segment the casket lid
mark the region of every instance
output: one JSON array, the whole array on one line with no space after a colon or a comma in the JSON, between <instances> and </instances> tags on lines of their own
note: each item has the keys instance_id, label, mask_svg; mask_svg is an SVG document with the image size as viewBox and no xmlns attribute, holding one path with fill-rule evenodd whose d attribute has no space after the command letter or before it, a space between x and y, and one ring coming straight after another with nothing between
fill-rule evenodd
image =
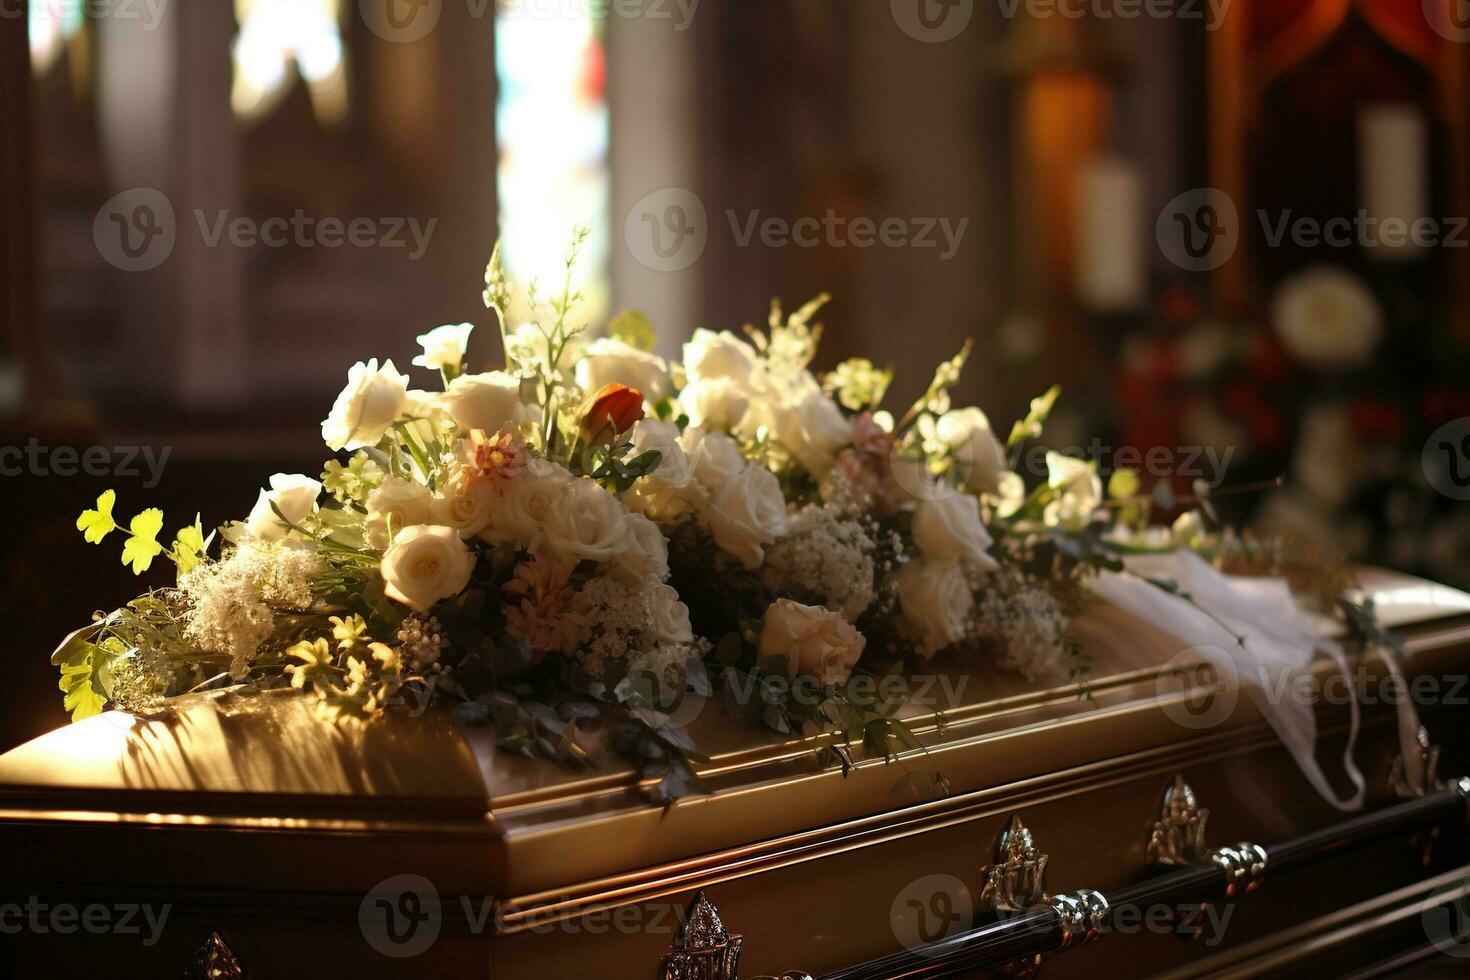
<instances>
[{"instance_id":1,"label":"casket lid","mask_svg":"<svg viewBox=\"0 0 1470 980\"><path fill-rule=\"evenodd\" d=\"M916 709L908 719L929 752L892 763L861 757L848 775L817 764L812 740L780 741L711 705L688 728L711 762L700 773L711 791L666 808L649 803L633 770L615 765L578 773L497 751L491 729L457 727L448 711L391 713L364 726L341 728L319 718L308 699L288 690L250 698L209 695L181 699L176 709L149 720L114 711L47 734L0 757L0 824L59 832L84 826L215 831L250 830L318 839L382 834L432 850L465 890L483 890L530 908L568 894L611 895L657 877L668 888L737 868L775 840L786 857L903 821L938 820L956 799L1018 791L1053 773L1112 768L1145 759L1178 756L1185 744L1261 738L1261 718L1243 701L1233 723L1205 736L1172 722L1160 706L1159 667L1178 647L1150 626L1111 608L1095 608L1072 625L1094 656L1090 679L1037 691L1033 683L988 669L936 668L962 694L942 718ZM1376 571L1362 577L1387 626L1406 627L1410 650L1442 649L1470 641L1470 595L1408 577ZM949 799L919 800L902 778L909 769L944 772L953 790ZM163 880L186 881L199 856L155 848L149 864ZM326 868L318 875L323 887L348 888L349 869ZM25 861L22 848L7 859Z\"/></svg>"}]
</instances>

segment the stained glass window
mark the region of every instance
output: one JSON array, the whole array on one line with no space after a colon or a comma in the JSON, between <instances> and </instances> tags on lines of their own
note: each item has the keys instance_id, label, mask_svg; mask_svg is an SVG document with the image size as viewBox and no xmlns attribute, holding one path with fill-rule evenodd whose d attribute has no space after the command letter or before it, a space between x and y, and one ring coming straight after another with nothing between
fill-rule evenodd
<instances>
[{"instance_id":1,"label":"stained glass window","mask_svg":"<svg viewBox=\"0 0 1470 980\"><path fill-rule=\"evenodd\" d=\"M233 48L234 78L231 103L237 116L252 121L268 115L299 78L307 85L316 119L327 126L344 120L348 110L345 60L341 29L341 0L235 0L238 29Z\"/></svg>"},{"instance_id":2,"label":"stained glass window","mask_svg":"<svg viewBox=\"0 0 1470 980\"><path fill-rule=\"evenodd\" d=\"M609 120L605 84L604 22L588 5L573 5L551 17L512 1L498 9L496 53L499 93L496 122L499 155L498 194L503 258L510 280L524 282L539 275L543 293L561 286L549 280L560 269L574 226L590 226L573 285L585 295L579 311L589 324L605 317L610 302L609 265L610 181L608 171Z\"/></svg>"}]
</instances>

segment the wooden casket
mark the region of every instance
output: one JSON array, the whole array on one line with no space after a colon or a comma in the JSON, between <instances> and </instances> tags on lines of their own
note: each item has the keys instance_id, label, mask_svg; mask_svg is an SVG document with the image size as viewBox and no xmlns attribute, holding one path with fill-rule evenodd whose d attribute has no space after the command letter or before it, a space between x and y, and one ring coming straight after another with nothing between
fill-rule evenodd
<instances>
[{"instance_id":1,"label":"wooden casket","mask_svg":"<svg viewBox=\"0 0 1470 980\"><path fill-rule=\"evenodd\" d=\"M1355 756L1368 782L1364 809L1346 813L1323 801L1257 708L1228 677L1184 661L1154 628L1104 607L1078 621L1094 660L1086 681L1043 690L1003 674L953 671L955 707L912 718L926 750L889 762L855 755L852 770L821 766L810 742L777 743L712 706L691 719L691 732L712 757L701 773L709 791L664 807L650 803L630 771L570 772L496 751L489 729L457 726L449 712L396 713L352 730L326 724L292 691L245 699L200 697L149 721L115 711L46 735L0 758L0 976L653 978L982 976L997 972L1054 976L1381 975L1470 964L1458 910L1470 886L1464 831L1470 768L1470 596L1399 576L1369 572L1362 581L1410 653L1406 684L1387 684L1381 658L1354 660L1350 697L1330 697L1338 667L1317 665L1318 758L1346 793L1342 760L1356 702L1362 711ZM1411 697L1428 736L1406 781L1397 697ZM921 793L939 771L949 792Z\"/></svg>"}]
</instances>

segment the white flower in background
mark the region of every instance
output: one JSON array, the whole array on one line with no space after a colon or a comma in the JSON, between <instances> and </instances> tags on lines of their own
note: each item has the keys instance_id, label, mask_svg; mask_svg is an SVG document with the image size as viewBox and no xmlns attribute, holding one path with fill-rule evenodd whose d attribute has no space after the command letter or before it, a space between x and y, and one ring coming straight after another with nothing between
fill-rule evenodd
<instances>
[{"instance_id":1,"label":"white flower in background","mask_svg":"<svg viewBox=\"0 0 1470 980\"><path fill-rule=\"evenodd\" d=\"M624 550L615 561L614 573L632 585L647 579L664 581L669 575L669 562L667 542L661 530L653 521L641 514L633 513L626 515L627 536Z\"/></svg>"},{"instance_id":2,"label":"white flower in background","mask_svg":"<svg viewBox=\"0 0 1470 980\"><path fill-rule=\"evenodd\" d=\"M444 493L434 495L431 506L431 523L453 527L466 539L476 536L488 526L501 502L501 496L495 484L488 480L480 479L455 479L450 482Z\"/></svg>"},{"instance_id":3,"label":"white flower in background","mask_svg":"<svg viewBox=\"0 0 1470 980\"><path fill-rule=\"evenodd\" d=\"M475 325L468 323L453 325L444 325L433 329L417 338L424 352L412 360L413 365L443 372L450 378L457 376L462 368L470 335Z\"/></svg>"},{"instance_id":4,"label":"white flower in background","mask_svg":"<svg viewBox=\"0 0 1470 980\"><path fill-rule=\"evenodd\" d=\"M452 422L443 393L415 389L411 389L406 392L401 415L403 419L412 420L411 424L415 431L416 439L424 430L425 424L436 426Z\"/></svg>"},{"instance_id":5,"label":"white flower in background","mask_svg":"<svg viewBox=\"0 0 1470 980\"><path fill-rule=\"evenodd\" d=\"M1192 328L1179 339L1176 349L1181 371L1186 376L1192 378L1204 378L1213 373L1230 355L1234 346L1231 332L1220 321L1208 320Z\"/></svg>"},{"instance_id":6,"label":"white flower in background","mask_svg":"<svg viewBox=\"0 0 1470 980\"><path fill-rule=\"evenodd\" d=\"M685 430L680 440L689 460L692 474L701 486L712 494L718 493L729 479L739 473L744 467L746 462L737 442L725 433L707 431L692 427Z\"/></svg>"},{"instance_id":7,"label":"white flower in background","mask_svg":"<svg viewBox=\"0 0 1470 980\"><path fill-rule=\"evenodd\" d=\"M1345 270L1331 266L1316 266L1301 272L1281 286L1272 302L1272 321L1277 334L1290 353L1309 366L1322 370L1341 370L1364 366L1371 361L1384 329L1384 314L1372 292L1361 280Z\"/></svg>"},{"instance_id":8,"label":"white flower in background","mask_svg":"<svg viewBox=\"0 0 1470 980\"><path fill-rule=\"evenodd\" d=\"M758 646L761 658L781 657L786 659L788 678L814 677L823 685L842 684L848 679L865 646L866 639L839 614L820 607L804 605L788 599L778 599L765 611Z\"/></svg>"},{"instance_id":9,"label":"white flower in background","mask_svg":"<svg viewBox=\"0 0 1470 980\"><path fill-rule=\"evenodd\" d=\"M915 543L925 557L939 559L962 559L983 570L993 569L999 566L987 552L993 541L981 520L978 499L962 492L921 501L915 512L912 525L912 534Z\"/></svg>"},{"instance_id":10,"label":"white flower in background","mask_svg":"<svg viewBox=\"0 0 1470 980\"><path fill-rule=\"evenodd\" d=\"M1024 504L1027 495L1024 481L1017 472L1008 471L1000 475L996 492L985 497L987 511L1002 519L1009 518L1021 509Z\"/></svg>"},{"instance_id":11,"label":"white flower in background","mask_svg":"<svg viewBox=\"0 0 1470 980\"><path fill-rule=\"evenodd\" d=\"M1341 404L1314 405L1302 419L1299 444L1292 462L1292 472L1297 485L1310 493L1330 510L1338 510L1349 501L1369 472L1368 458L1354 431L1349 411Z\"/></svg>"},{"instance_id":12,"label":"white flower in background","mask_svg":"<svg viewBox=\"0 0 1470 980\"><path fill-rule=\"evenodd\" d=\"M1071 530L1081 530L1088 526L1103 499L1102 485L1097 475L1095 463L1048 451L1046 458L1048 470L1048 486L1059 492L1055 499L1046 506L1043 516L1046 525Z\"/></svg>"},{"instance_id":13,"label":"white flower in background","mask_svg":"<svg viewBox=\"0 0 1470 980\"><path fill-rule=\"evenodd\" d=\"M496 371L462 376L450 383L440 399L443 408L460 428L468 430L479 429L491 434L509 423L526 420L532 417L527 406L523 405L520 398L520 381L505 372Z\"/></svg>"},{"instance_id":14,"label":"white flower in background","mask_svg":"<svg viewBox=\"0 0 1470 980\"><path fill-rule=\"evenodd\" d=\"M788 530L786 506L779 481L772 473L760 466L748 463L736 474L728 478L701 516L720 548L738 559L748 569L758 568L764 559L764 547L772 544Z\"/></svg>"},{"instance_id":15,"label":"white flower in background","mask_svg":"<svg viewBox=\"0 0 1470 980\"><path fill-rule=\"evenodd\" d=\"M382 559L381 570L388 596L419 612L425 612L439 601L459 594L467 586L475 564L475 557L453 527L419 525L406 529L397 535Z\"/></svg>"},{"instance_id":16,"label":"white flower in background","mask_svg":"<svg viewBox=\"0 0 1470 980\"><path fill-rule=\"evenodd\" d=\"M626 499L630 508L641 512L659 523L677 523L689 514L693 506L691 491L694 483L690 462L679 442L680 435L677 425L646 418L635 423L631 431L632 449L630 459L655 450L661 454L660 463L654 471L636 481Z\"/></svg>"},{"instance_id":17,"label":"white flower in background","mask_svg":"<svg viewBox=\"0 0 1470 980\"><path fill-rule=\"evenodd\" d=\"M939 443L954 458L957 474L964 477L964 485L975 493L993 493L999 489L1001 475L1007 468L1004 447L993 431L989 419L981 409L971 407L948 412L937 421L934 433Z\"/></svg>"},{"instance_id":18,"label":"white flower in background","mask_svg":"<svg viewBox=\"0 0 1470 980\"><path fill-rule=\"evenodd\" d=\"M729 331L714 332L704 328L697 328L689 341L683 345L683 362L687 375L691 381L723 380L742 384L748 380L758 361L757 354L752 346Z\"/></svg>"},{"instance_id":19,"label":"white flower in background","mask_svg":"<svg viewBox=\"0 0 1470 980\"><path fill-rule=\"evenodd\" d=\"M750 396L741 384L726 378L709 378L692 381L680 392L679 403L688 418L691 426L726 431L732 430L743 422L750 405Z\"/></svg>"},{"instance_id":20,"label":"white flower in background","mask_svg":"<svg viewBox=\"0 0 1470 980\"><path fill-rule=\"evenodd\" d=\"M386 548L393 536L405 528L429 523L432 517L433 496L427 487L414 481L398 477L389 477L369 494L366 502L367 518L367 541L375 548Z\"/></svg>"},{"instance_id":21,"label":"white flower in background","mask_svg":"<svg viewBox=\"0 0 1470 980\"><path fill-rule=\"evenodd\" d=\"M667 584L659 584L652 589L651 599L653 631L660 643L689 644L693 642L694 637L688 608L680 599L676 590Z\"/></svg>"},{"instance_id":22,"label":"white flower in background","mask_svg":"<svg viewBox=\"0 0 1470 980\"><path fill-rule=\"evenodd\" d=\"M278 540L286 536L291 528L276 515L276 509L292 524L299 525L314 511L323 487L322 483L304 475L277 473L270 478L270 490L262 490L246 522L249 533L257 539L268 541Z\"/></svg>"},{"instance_id":23,"label":"white flower in background","mask_svg":"<svg viewBox=\"0 0 1470 980\"><path fill-rule=\"evenodd\" d=\"M397 371L390 359L380 369L375 358L365 363L359 362L350 369L348 383L337 398L327 419L322 422L322 435L327 445L334 450L353 450L376 445L403 413L407 400L408 378Z\"/></svg>"},{"instance_id":24,"label":"white flower in background","mask_svg":"<svg viewBox=\"0 0 1470 980\"><path fill-rule=\"evenodd\" d=\"M572 567L580 560L608 563L624 550L627 535L625 510L618 499L593 480L576 478L564 485L559 496L553 500L543 528L542 542L556 556Z\"/></svg>"},{"instance_id":25,"label":"white flower in background","mask_svg":"<svg viewBox=\"0 0 1470 980\"><path fill-rule=\"evenodd\" d=\"M769 423L773 435L817 481L821 481L833 467L838 451L852 443L852 426L834 401L819 390L813 390L796 400L775 407L770 416Z\"/></svg>"},{"instance_id":26,"label":"white flower in background","mask_svg":"<svg viewBox=\"0 0 1470 980\"><path fill-rule=\"evenodd\" d=\"M556 463L540 459L531 459L506 493L502 507L497 511L487 532L493 540L513 543L524 548L531 548L542 534L545 525L563 490L574 478L568 470Z\"/></svg>"},{"instance_id":27,"label":"white flower in background","mask_svg":"<svg viewBox=\"0 0 1470 980\"><path fill-rule=\"evenodd\" d=\"M505 335L506 352L509 369L520 377L537 376L546 371L550 351L547 338L538 327L530 323L523 323ZM551 369L557 376L563 376L581 355L582 346L576 338L564 346L557 363Z\"/></svg>"},{"instance_id":28,"label":"white flower in background","mask_svg":"<svg viewBox=\"0 0 1470 980\"><path fill-rule=\"evenodd\" d=\"M918 633L920 638L919 654L927 658L942 650L955 645L965 638L967 621L974 604L974 595L962 566L957 560L926 557L906 563L898 573L897 584L900 607L905 618Z\"/></svg>"},{"instance_id":29,"label":"white flower in background","mask_svg":"<svg viewBox=\"0 0 1470 980\"><path fill-rule=\"evenodd\" d=\"M577 383L587 392L596 392L609 384L618 383L638 390L647 402L655 403L670 393L671 385L668 366L662 357L638 349L622 341L611 338L601 338L590 343L576 368Z\"/></svg>"}]
</instances>

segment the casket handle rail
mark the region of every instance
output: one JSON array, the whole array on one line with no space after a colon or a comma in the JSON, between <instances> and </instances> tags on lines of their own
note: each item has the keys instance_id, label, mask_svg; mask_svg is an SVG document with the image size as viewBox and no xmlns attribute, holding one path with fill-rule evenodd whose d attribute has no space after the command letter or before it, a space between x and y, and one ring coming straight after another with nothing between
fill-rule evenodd
<instances>
[{"instance_id":1,"label":"casket handle rail","mask_svg":"<svg viewBox=\"0 0 1470 980\"><path fill-rule=\"evenodd\" d=\"M1081 946L1113 931L1120 910L1241 895L1259 886L1268 867L1275 876L1379 840L1426 831L1453 822L1462 826L1470 821L1470 778L1462 778L1416 798L1269 847L1246 843L1217 848L1202 855L1204 813L1191 813L1185 796L1176 792L1174 813L1169 814L1169 793L1161 817L1165 833L1151 836L1150 855L1200 859L1152 862L1155 867L1172 869L1108 895L1087 888L1065 895L1045 896L1043 884L1047 859L1018 817L1012 817L997 839L996 861L986 868L981 884L982 906L1000 919L929 944L821 976L815 980L888 980L893 977L918 978L952 977L988 969L1023 974L1034 972L1042 955ZM687 950L678 941L664 964L664 980L736 980L741 937L725 935L721 926L712 950ZM778 978L760 977L749 980L813 980L812 975L796 971ZM697 965L681 955L695 952L714 954ZM1169 835L1168 827L1178 824L1184 833ZM701 893L695 903L713 905ZM1181 845L1170 851L1169 840Z\"/></svg>"}]
</instances>

